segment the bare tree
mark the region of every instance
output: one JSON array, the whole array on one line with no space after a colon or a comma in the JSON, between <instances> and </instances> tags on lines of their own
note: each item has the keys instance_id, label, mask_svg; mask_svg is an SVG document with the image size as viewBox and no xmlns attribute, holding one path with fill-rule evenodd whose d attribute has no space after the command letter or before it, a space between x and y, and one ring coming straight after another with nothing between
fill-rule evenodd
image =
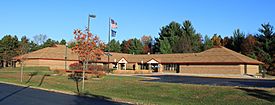
<instances>
[{"instance_id":1,"label":"bare tree","mask_svg":"<svg viewBox=\"0 0 275 105\"><path fill-rule=\"evenodd\" d=\"M47 39L47 35L41 34L37 35L36 35L32 38L34 38L34 42L39 45L42 45Z\"/></svg>"}]
</instances>

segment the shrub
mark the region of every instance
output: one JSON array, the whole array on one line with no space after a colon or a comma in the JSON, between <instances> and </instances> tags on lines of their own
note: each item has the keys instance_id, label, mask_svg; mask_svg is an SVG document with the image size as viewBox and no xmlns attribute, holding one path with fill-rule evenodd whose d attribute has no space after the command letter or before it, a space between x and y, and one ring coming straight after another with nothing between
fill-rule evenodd
<instances>
[{"instance_id":1,"label":"shrub","mask_svg":"<svg viewBox=\"0 0 275 105\"><path fill-rule=\"evenodd\" d=\"M104 70L102 65L89 65L88 68L88 70L97 71L103 71Z\"/></svg>"},{"instance_id":2,"label":"shrub","mask_svg":"<svg viewBox=\"0 0 275 105\"><path fill-rule=\"evenodd\" d=\"M69 65L69 69L72 70L82 70L83 66L81 63L73 63Z\"/></svg>"}]
</instances>

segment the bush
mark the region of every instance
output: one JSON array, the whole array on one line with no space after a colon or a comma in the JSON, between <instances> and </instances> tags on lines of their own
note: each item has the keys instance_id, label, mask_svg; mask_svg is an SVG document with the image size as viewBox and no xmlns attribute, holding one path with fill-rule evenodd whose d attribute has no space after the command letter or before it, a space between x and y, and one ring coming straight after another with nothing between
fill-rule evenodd
<instances>
[{"instance_id":1,"label":"bush","mask_svg":"<svg viewBox=\"0 0 275 105\"><path fill-rule=\"evenodd\" d=\"M267 74L274 76L275 76L275 71L267 71Z\"/></svg>"},{"instance_id":2,"label":"bush","mask_svg":"<svg viewBox=\"0 0 275 105\"><path fill-rule=\"evenodd\" d=\"M72 70L82 70L83 66L81 63L73 63L69 65L69 69Z\"/></svg>"},{"instance_id":3,"label":"bush","mask_svg":"<svg viewBox=\"0 0 275 105\"><path fill-rule=\"evenodd\" d=\"M88 70L97 71L104 71L103 66L101 65L89 65L88 68Z\"/></svg>"}]
</instances>

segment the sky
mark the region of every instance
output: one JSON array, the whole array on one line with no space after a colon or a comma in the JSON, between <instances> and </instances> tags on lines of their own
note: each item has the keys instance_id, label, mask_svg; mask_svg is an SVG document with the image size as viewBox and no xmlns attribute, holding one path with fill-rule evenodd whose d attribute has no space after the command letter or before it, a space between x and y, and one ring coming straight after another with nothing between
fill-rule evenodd
<instances>
[{"instance_id":1,"label":"sky","mask_svg":"<svg viewBox=\"0 0 275 105\"><path fill-rule=\"evenodd\" d=\"M154 38L159 36L160 28L174 21L182 24L184 20L190 20L197 32L203 35L211 36L216 33L222 36L231 36L234 30L239 28L242 31L246 33L256 34L263 23L269 23L274 26L275 24L275 0L0 0L0 39L5 35L16 35L20 38L25 35L32 40L34 35L45 34L50 38L56 40L64 39L68 41L73 40L73 29L80 29L84 30L88 22L88 15L91 14L97 15L95 19L91 19L91 23L90 29L92 33L98 35L104 42L108 41L108 22L109 16L118 23L117 36L112 38L120 41L132 38L139 38L144 35L150 35Z\"/></svg>"}]
</instances>

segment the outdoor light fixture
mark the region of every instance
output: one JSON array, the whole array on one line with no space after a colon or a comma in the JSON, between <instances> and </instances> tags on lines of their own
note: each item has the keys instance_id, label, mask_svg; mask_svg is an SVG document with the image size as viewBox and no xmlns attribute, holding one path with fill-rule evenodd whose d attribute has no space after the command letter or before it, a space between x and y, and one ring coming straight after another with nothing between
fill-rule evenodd
<instances>
[{"instance_id":1,"label":"outdoor light fixture","mask_svg":"<svg viewBox=\"0 0 275 105\"><path fill-rule=\"evenodd\" d=\"M90 18L94 18L95 20L96 16L97 15L91 14L93 15L89 14L88 17L88 24L87 31L90 32Z\"/></svg>"},{"instance_id":2,"label":"outdoor light fixture","mask_svg":"<svg viewBox=\"0 0 275 105\"><path fill-rule=\"evenodd\" d=\"M89 17L94 18L96 18L96 15L93 15L89 14Z\"/></svg>"}]
</instances>

